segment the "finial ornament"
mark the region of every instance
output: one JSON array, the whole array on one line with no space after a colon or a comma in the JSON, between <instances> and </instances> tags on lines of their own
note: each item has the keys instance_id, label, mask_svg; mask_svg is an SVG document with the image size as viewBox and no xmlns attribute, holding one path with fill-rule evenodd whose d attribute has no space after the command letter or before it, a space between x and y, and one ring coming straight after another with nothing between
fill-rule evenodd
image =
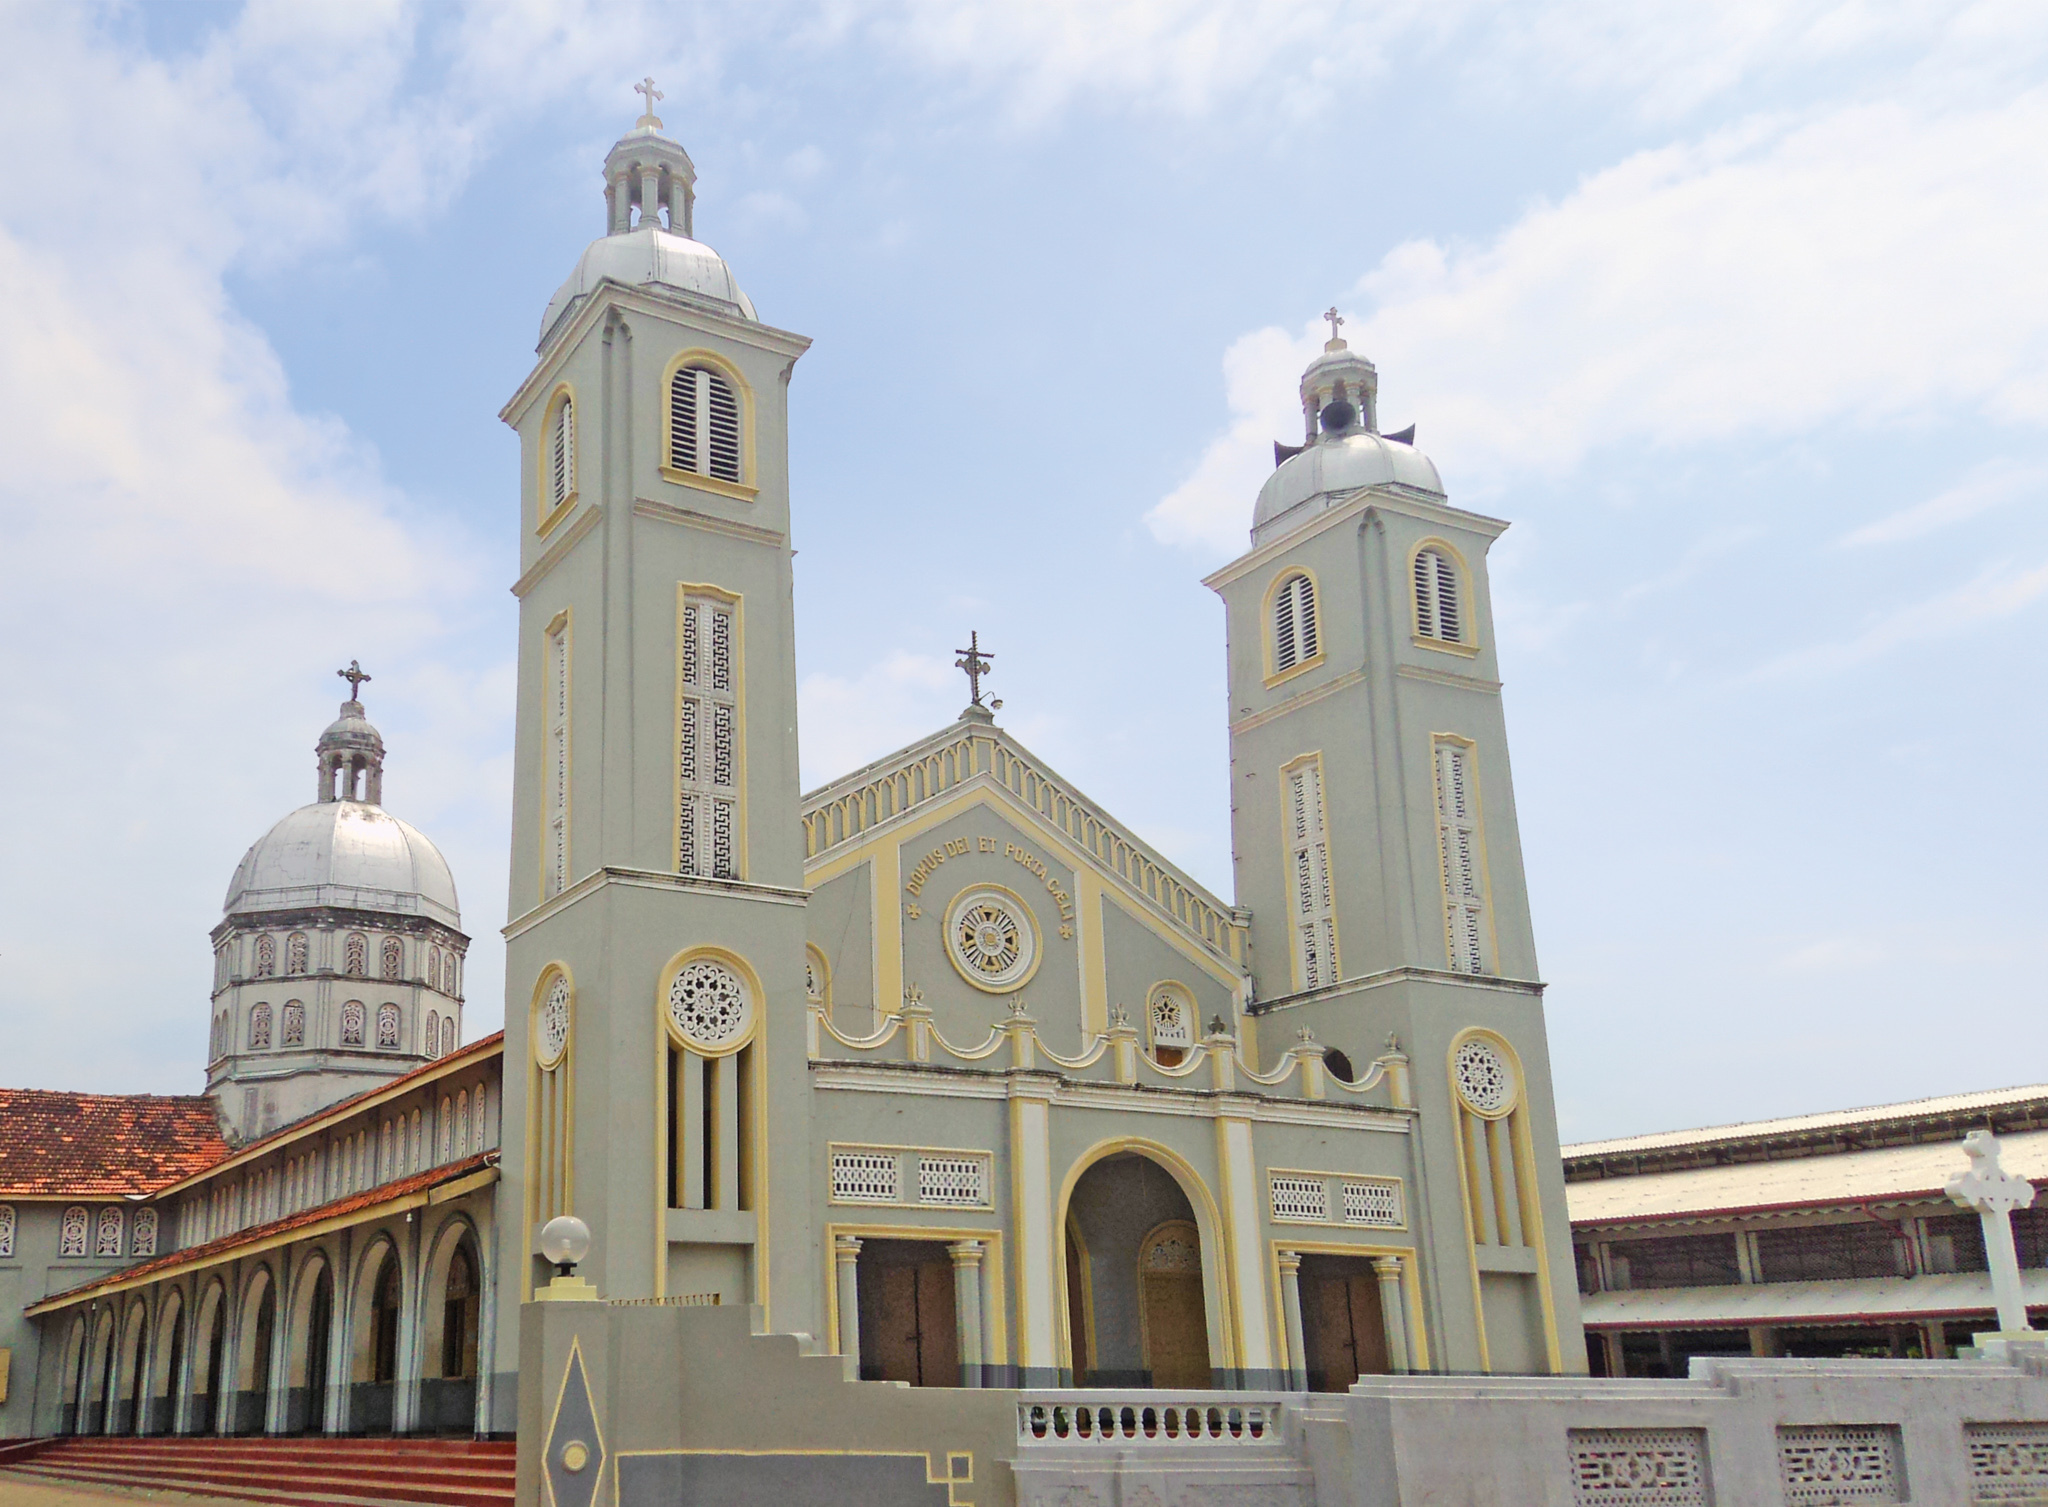
<instances>
[{"instance_id":1,"label":"finial ornament","mask_svg":"<svg viewBox=\"0 0 2048 1507\"><path fill-rule=\"evenodd\" d=\"M923 988L915 983L909 983L904 990L904 999L906 1006L922 1006L925 998Z\"/></svg>"},{"instance_id":2,"label":"finial ornament","mask_svg":"<svg viewBox=\"0 0 2048 1507\"><path fill-rule=\"evenodd\" d=\"M967 648L954 650L963 657L956 661L956 666L966 673L970 681L971 705L978 707L983 705L979 682L983 676L992 673L992 655L980 650L978 644L978 631L970 631L970 644Z\"/></svg>"},{"instance_id":3,"label":"finial ornament","mask_svg":"<svg viewBox=\"0 0 2048 1507\"><path fill-rule=\"evenodd\" d=\"M1326 349L1338 348L1343 344L1340 333L1340 328L1346 321L1333 304L1322 316L1331 325L1331 334Z\"/></svg>"},{"instance_id":4,"label":"finial ornament","mask_svg":"<svg viewBox=\"0 0 2048 1507\"><path fill-rule=\"evenodd\" d=\"M1129 1027L1129 1018L1127 1008L1120 1003L1111 1008L1109 1023L1112 1029L1125 1029Z\"/></svg>"},{"instance_id":5,"label":"finial ornament","mask_svg":"<svg viewBox=\"0 0 2048 1507\"><path fill-rule=\"evenodd\" d=\"M635 125L641 127L662 128L663 123L654 113L655 103L665 98L665 94L655 87L654 81L649 75L633 87L635 92L642 93L646 98L646 109Z\"/></svg>"},{"instance_id":6,"label":"finial ornament","mask_svg":"<svg viewBox=\"0 0 2048 1507\"><path fill-rule=\"evenodd\" d=\"M352 660L348 668L336 672L337 676L350 682L351 689L349 699L353 702L360 702L359 690L360 684L370 682L374 677L360 670L359 660Z\"/></svg>"}]
</instances>

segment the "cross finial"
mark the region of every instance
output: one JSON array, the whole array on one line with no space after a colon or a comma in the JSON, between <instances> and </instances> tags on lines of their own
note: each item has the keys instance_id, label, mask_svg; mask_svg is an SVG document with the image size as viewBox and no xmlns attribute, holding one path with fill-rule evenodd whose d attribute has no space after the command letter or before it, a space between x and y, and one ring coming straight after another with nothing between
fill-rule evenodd
<instances>
[{"instance_id":1,"label":"cross finial","mask_svg":"<svg viewBox=\"0 0 2048 1507\"><path fill-rule=\"evenodd\" d=\"M978 707L983 704L979 684L982 676L992 673L992 655L979 650L978 641L978 631L970 631L970 647L954 650L963 657L956 661L956 666L966 673L970 681L971 704Z\"/></svg>"},{"instance_id":2,"label":"cross finial","mask_svg":"<svg viewBox=\"0 0 2048 1507\"><path fill-rule=\"evenodd\" d=\"M654 107L656 102L665 98L664 93L656 88L653 78L647 76L639 83L633 86L635 92L642 93L646 98L646 110L635 125L660 128L662 123L654 113Z\"/></svg>"},{"instance_id":3,"label":"cross finial","mask_svg":"<svg viewBox=\"0 0 2048 1507\"><path fill-rule=\"evenodd\" d=\"M352 659L348 669L336 671L338 677L348 680L351 686L350 701L359 701L359 686L372 680L372 676L360 670L359 661Z\"/></svg>"},{"instance_id":4,"label":"cross finial","mask_svg":"<svg viewBox=\"0 0 2048 1507\"><path fill-rule=\"evenodd\" d=\"M1322 316L1331 325L1331 332L1329 346L1333 347L1341 343L1340 326L1346 322L1333 304Z\"/></svg>"}]
</instances>

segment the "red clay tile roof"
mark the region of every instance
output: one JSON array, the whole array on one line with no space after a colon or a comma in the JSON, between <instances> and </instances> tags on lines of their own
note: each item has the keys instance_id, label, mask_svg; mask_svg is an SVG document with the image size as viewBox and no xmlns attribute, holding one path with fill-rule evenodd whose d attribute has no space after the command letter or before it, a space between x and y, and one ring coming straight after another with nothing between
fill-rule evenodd
<instances>
[{"instance_id":1,"label":"red clay tile roof","mask_svg":"<svg viewBox=\"0 0 2048 1507\"><path fill-rule=\"evenodd\" d=\"M206 1261L243 1246L335 1217L353 1213L453 1181L499 1163L499 1150L492 1148L282 1217L240 1230L206 1243L160 1255L55 1294L30 1305L30 1311L39 1311L114 1284L125 1284L173 1267Z\"/></svg>"},{"instance_id":2,"label":"red clay tile roof","mask_svg":"<svg viewBox=\"0 0 2048 1507\"><path fill-rule=\"evenodd\" d=\"M112 1197L147 1194L222 1160L231 1151L221 1135L212 1099L200 1096L108 1095L25 1089L0 1089L0 1196Z\"/></svg>"}]
</instances>

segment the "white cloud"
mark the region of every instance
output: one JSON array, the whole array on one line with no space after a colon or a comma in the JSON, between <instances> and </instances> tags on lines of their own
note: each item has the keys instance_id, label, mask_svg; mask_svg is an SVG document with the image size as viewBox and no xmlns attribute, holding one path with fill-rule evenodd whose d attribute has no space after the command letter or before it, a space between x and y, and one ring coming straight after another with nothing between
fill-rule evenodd
<instances>
[{"instance_id":1,"label":"white cloud","mask_svg":"<svg viewBox=\"0 0 2048 1507\"><path fill-rule=\"evenodd\" d=\"M1841 670L1873 660L1898 647L1950 637L2019 614L2048 593L2048 561L2023 569L2001 562L1988 567L1967 583L1905 606L1881 612L1856 633L1839 641L1798 650L1765 663L1749 679L1768 679Z\"/></svg>"},{"instance_id":2,"label":"white cloud","mask_svg":"<svg viewBox=\"0 0 2048 1507\"><path fill-rule=\"evenodd\" d=\"M961 683L949 657L900 651L852 676L812 673L799 685L799 738L804 786L816 788L935 731L958 715Z\"/></svg>"},{"instance_id":3,"label":"white cloud","mask_svg":"<svg viewBox=\"0 0 2048 1507\"><path fill-rule=\"evenodd\" d=\"M1989 511L2042 486L2048 474L2039 468L2021 466L2000 457L1974 466L1957 484L1920 503L1898 511L1848 533L1838 543L1848 547L1896 543L1925 536Z\"/></svg>"}]
</instances>

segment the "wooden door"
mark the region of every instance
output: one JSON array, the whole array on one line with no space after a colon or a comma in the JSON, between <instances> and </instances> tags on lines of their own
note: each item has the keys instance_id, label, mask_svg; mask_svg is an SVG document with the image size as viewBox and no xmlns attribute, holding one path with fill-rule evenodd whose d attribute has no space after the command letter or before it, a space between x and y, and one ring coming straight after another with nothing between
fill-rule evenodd
<instances>
[{"instance_id":1,"label":"wooden door","mask_svg":"<svg viewBox=\"0 0 2048 1507\"><path fill-rule=\"evenodd\" d=\"M943 1245L933 1244L931 1257L918 1252L909 1259L878 1260L871 1278L862 1284L861 1334L863 1355L862 1375L868 1379L901 1381L920 1386L955 1386L959 1384L959 1352L951 1259Z\"/></svg>"},{"instance_id":2,"label":"wooden door","mask_svg":"<svg viewBox=\"0 0 2048 1507\"><path fill-rule=\"evenodd\" d=\"M1198 1233L1192 1222L1176 1221L1158 1227L1141 1241L1139 1267L1143 1363L1156 1388L1207 1388L1212 1383Z\"/></svg>"},{"instance_id":3,"label":"wooden door","mask_svg":"<svg viewBox=\"0 0 2048 1507\"><path fill-rule=\"evenodd\" d=\"M1389 1369L1377 1278L1365 1263L1340 1258L1312 1266L1305 1260L1301 1281L1306 1362L1311 1391L1344 1392L1363 1375L1384 1373Z\"/></svg>"}]
</instances>

